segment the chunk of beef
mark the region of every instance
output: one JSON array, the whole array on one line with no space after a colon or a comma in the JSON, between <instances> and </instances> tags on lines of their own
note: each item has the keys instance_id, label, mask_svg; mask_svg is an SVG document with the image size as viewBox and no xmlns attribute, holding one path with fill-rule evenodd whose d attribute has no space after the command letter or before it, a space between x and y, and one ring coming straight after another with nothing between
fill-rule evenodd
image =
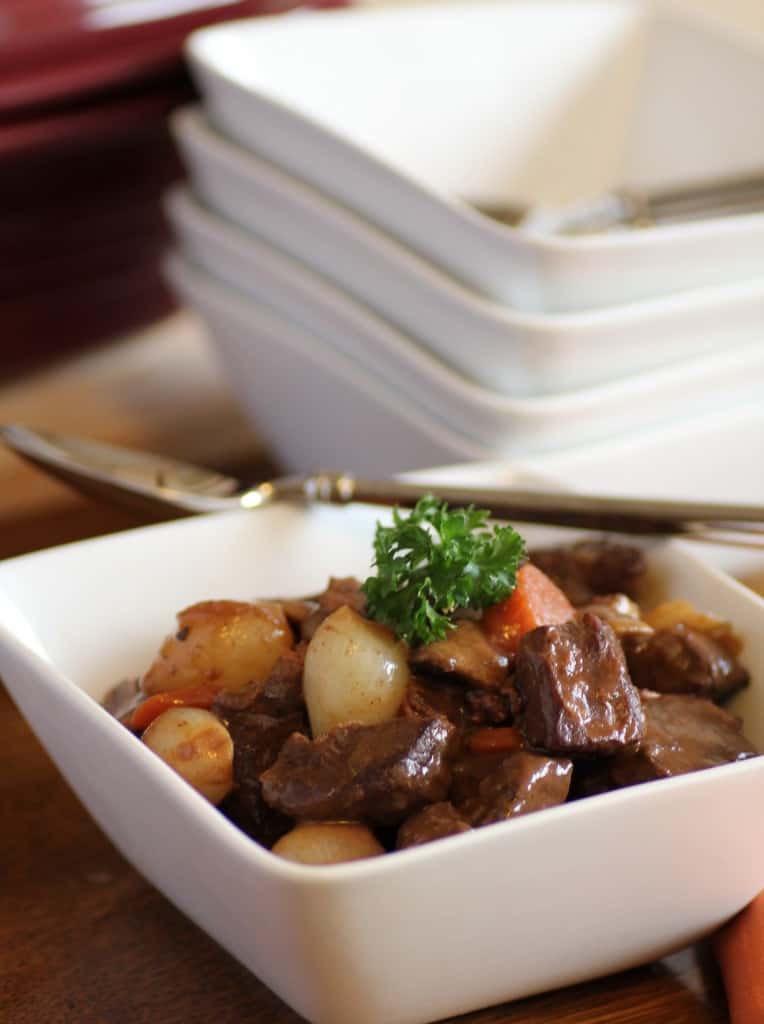
<instances>
[{"instance_id":1,"label":"chunk of beef","mask_svg":"<svg viewBox=\"0 0 764 1024\"><path fill-rule=\"evenodd\" d=\"M744 647L743 639L735 630L731 623L713 614L699 609L691 602L681 599L673 599L664 602L653 608L646 616L647 622L655 631L669 629L680 623L689 628L708 636L730 654L738 658Z\"/></svg>"},{"instance_id":2,"label":"chunk of beef","mask_svg":"<svg viewBox=\"0 0 764 1024\"><path fill-rule=\"evenodd\" d=\"M468 748L463 748L457 755L452 765L452 780L449 792L449 797L454 806L459 807L468 802L477 798L481 783L499 768L508 755L506 751L473 752Z\"/></svg>"},{"instance_id":3,"label":"chunk of beef","mask_svg":"<svg viewBox=\"0 0 764 1024\"><path fill-rule=\"evenodd\" d=\"M403 849L472 830L471 826L456 810L450 802L445 801L429 805L405 820L398 830L396 849Z\"/></svg>"},{"instance_id":4,"label":"chunk of beef","mask_svg":"<svg viewBox=\"0 0 764 1024\"><path fill-rule=\"evenodd\" d=\"M610 763L610 776L615 785L624 786L687 773L755 756L757 752L752 744L742 735L740 719L709 701L699 697L642 691L642 702L646 723L645 736L637 752L617 755Z\"/></svg>"},{"instance_id":5,"label":"chunk of beef","mask_svg":"<svg viewBox=\"0 0 764 1024\"><path fill-rule=\"evenodd\" d=\"M462 685L444 680L434 680L425 676L412 675L406 690L401 710L406 717L427 718L438 716L446 718L455 725L462 726L465 708L464 698L465 690Z\"/></svg>"},{"instance_id":6,"label":"chunk of beef","mask_svg":"<svg viewBox=\"0 0 764 1024\"><path fill-rule=\"evenodd\" d=\"M225 722L238 711L282 717L293 712L304 711L304 701L302 689L302 676L307 645L301 644L280 656L266 680L252 683L243 689L236 691L222 691L216 698L212 710Z\"/></svg>"},{"instance_id":7,"label":"chunk of beef","mask_svg":"<svg viewBox=\"0 0 764 1024\"><path fill-rule=\"evenodd\" d=\"M610 766L611 758L595 758L591 759L578 759L574 764L570 790L568 796L570 802L589 797L599 795L617 788L610 776Z\"/></svg>"},{"instance_id":8,"label":"chunk of beef","mask_svg":"<svg viewBox=\"0 0 764 1024\"><path fill-rule=\"evenodd\" d=\"M566 759L554 759L526 751L519 751L504 756L500 764L480 781L475 795L461 802L457 809L474 826L486 825L560 804L566 800L571 781L573 766L571 761Z\"/></svg>"},{"instance_id":9,"label":"chunk of beef","mask_svg":"<svg viewBox=\"0 0 764 1024\"><path fill-rule=\"evenodd\" d=\"M347 606L362 615L366 612L366 597L361 588L361 583L354 577L337 578L331 577L326 590L314 598L316 609L300 623L301 639L305 641L310 640L321 622L340 607Z\"/></svg>"},{"instance_id":10,"label":"chunk of beef","mask_svg":"<svg viewBox=\"0 0 764 1024\"><path fill-rule=\"evenodd\" d=\"M540 627L526 634L521 641L516 664L515 682L522 707L517 722L530 746L558 754L607 755L637 746L643 736L644 722L638 691L631 682L621 646L611 627L590 613L585 613L578 619L564 624Z\"/></svg>"},{"instance_id":11,"label":"chunk of beef","mask_svg":"<svg viewBox=\"0 0 764 1024\"><path fill-rule=\"evenodd\" d=\"M446 675L456 678L476 687L500 687L507 679L509 663L507 655L493 647L478 624L465 618L447 633L445 639L417 648L412 653L410 661L413 670Z\"/></svg>"},{"instance_id":12,"label":"chunk of beef","mask_svg":"<svg viewBox=\"0 0 764 1024\"><path fill-rule=\"evenodd\" d=\"M276 759L285 741L297 730L304 728L304 720L296 718L277 719L266 716L254 716L248 721L246 729L238 732L234 737L234 756L233 767L235 787L220 807L241 829L268 848L294 826L293 820L270 807L263 798L260 776Z\"/></svg>"},{"instance_id":13,"label":"chunk of beef","mask_svg":"<svg viewBox=\"0 0 764 1024\"><path fill-rule=\"evenodd\" d=\"M304 650L298 648L280 657L266 681L253 684L239 692L222 692L215 700L212 710L226 724L234 743L233 769L235 788L223 808L242 828L264 845L270 845L291 827L292 820L274 811L263 801L260 777L275 761L285 741L294 733L306 733L308 729L301 684Z\"/></svg>"},{"instance_id":14,"label":"chunk of beef","mask_svg":"<svg viewBox=\"0 0 764 1024\"><path fill-rule=\"evenodd\" d=\"M723 699L748 684L750 676L734 655L708 634L691 628L681 622L649 634L623 636L622 641L632 681L640 688L666 693L695 694L713 699Z\"/></svg>"},{"instance_id":15,"label":"chunk of beef","mask_svg":"<svg viewBox=\"0 0 764 1024\"><path fill-rule=\"evenodd\" d=\"M574 545L532 550L529 554L530 561L554 580L573 605L580 606L590 603L594 596L622 593L634 598L638 585L646 572L647 564L644 554L638 547L613 543L607 540L581 541Z\"/></svg>"},{"instance_id":16,"label":"chunk of beef","mask_svg":"<svg viewBox=\"0 0 764 1024\"><path fill-rule=\"evenodd\" d=\"M505 724L512 721L513 694L510 688L493 689L471 688L441 679L434 679L424 676L412 676L404 700L402 708L404 714L428 718L439 714L457 726L487 726Z\"/></svg>"},{"instance_id":17,"label":"chunk of beef","mask_svg":"<svg viewBox=\"0 0 764 1024\"><path fill-rule=\"evenodd\" d=\"M478 727L507 725L513 721L514 709L517 699L514 689L506 683L502 688L489 689L468 688L464 694L465 707L463 725Z\"/></svg>"},{"instance_id":18,"label":"chunk of beef","mask_svg":"<svg viewBox=\"0 0 764 1024\"><path fill-rule=\"evenodd\" d=\"M350 724L336 727L325 736L312 741L301 735L292 736L284 745L275 763L261 778L264 798L271 807L290 816L309 819L360 820L383 824L395 824L426 803L441 801L446 797L450 782L450 762L455 744L455 728L443 718L422 719L399 717L391 721L374 725Z\"/></svg>"}]
</instances>

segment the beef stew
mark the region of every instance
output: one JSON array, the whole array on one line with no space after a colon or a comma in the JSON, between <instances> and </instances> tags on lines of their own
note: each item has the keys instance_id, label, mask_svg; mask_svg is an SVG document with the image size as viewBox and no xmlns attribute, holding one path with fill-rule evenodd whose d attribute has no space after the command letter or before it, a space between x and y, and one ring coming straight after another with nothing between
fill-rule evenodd
<instances>
[{"instance_id":1,"label":"beef stew","mask_svg":"<svg viewBox=\"0 0 764 1024\"><path fill-rule=\"evenodd\" d=\"M756 756L739 720L719 706L748 676L738 657L740 638L724 623L714 635L697 629L698 621L679 622L654 630L639 605L640 580L647 567L643 552L604 540L528 555L534 567L554 568L557 580L565 585L572 618L544 622L543 609L529 620L523 607L522 632L512 631L512 646L502 643L502 637L485 627L485 614L457 612L445 638L427 644L406 644L387 627L371 621L361 586L354 580L331 580L326 591L305 601L282 602L283 619L288 620L293 640L287 650L254 659L251 677L242 685L244 651L234 623L219 619L224 602L206 602L179 615L184 626L164 645L146 678L170 680L176 651L183 660L182 687L149 696L157 715L149 728L159 730L168 708L207 707L232 737L231 782L219 808L258 842L311 864L401 850L563 804L565 801ZM319 661L335 714L329 728L324 714L328 698L315 685L305 688L305 667L321 644L322 631L333 631L329 657ZM364 828L364 841L344 857L342 844L312 826L350 823ZM188 656L185 645L214 643L214 675L208 658ZM310 851L310 834L321 833L327 854ZM229 688L224 666L230 650L237 671ZM145 715L124 720L137 733L145 732ZM230 602L232 615L253 618L249 607ZM369 704L369 714L357 715L359 692ZM350 696L345 720L341 713L343 694ZM189 665L201 665L198 678L190 678ZM188 692L208 687L209 699ZM271 621L278 602L266 602Z\"/></svg>"}]
</instances>

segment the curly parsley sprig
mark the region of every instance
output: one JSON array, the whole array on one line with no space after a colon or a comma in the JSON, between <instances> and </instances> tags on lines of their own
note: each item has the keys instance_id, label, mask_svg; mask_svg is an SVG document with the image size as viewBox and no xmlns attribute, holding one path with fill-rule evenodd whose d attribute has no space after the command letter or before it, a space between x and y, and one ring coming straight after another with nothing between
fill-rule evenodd
<instances>
[{"instance_id":1,"label":"curly parsley sprig","mask_svg":"<svg viewBox=\"0 0 764 1024\"><path fill-rule=\"evenodd\" d=\"M473 507L449 509L446 503L430 495L419 500L409 515L394 510L392 526L377 525L374 542L374 564L378 573L365 581L362 588L366 595L368 612L372 618L388 626L410 644L431 642L444 638L452 623L450 617L459 608L482 609L505 598L516 588L516 572L526 555L523 538L510 526L486 526L490 512Z\"/></svg>"}]
</instances>

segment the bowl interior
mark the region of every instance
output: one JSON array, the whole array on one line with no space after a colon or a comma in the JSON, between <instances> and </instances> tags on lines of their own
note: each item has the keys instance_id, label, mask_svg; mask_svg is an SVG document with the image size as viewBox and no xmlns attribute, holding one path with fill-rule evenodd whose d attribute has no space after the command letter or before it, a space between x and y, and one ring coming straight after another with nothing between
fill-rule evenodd
<instances>
[{"instance_id":1,"label":"bowl interior","mask_svg":"<svg viewBox=\"0 0 764 1024\"><path fill-rule=\"evenodd\" d=\"M528 486L558 487L592 493L657 497L703 501L733 501L745 504L764 504L764 483L750 468L764 453L764 411L756 404L743 405L735 410L699 418L680 424L649 431L638 438L616 440L584 448L515 460L478 462L420 470L405 475L422 483L457 483L482 487L510 486L518 480L529 480ZM759 538L750 538L750 544L728 536L722 543L691 544L689 549L712 566L743 581L758 593L764 595L764 547Z\"/></svg>"},{"instance_id":2,"label":"bowl interior","mask_svg":"<svg viewBox=\"0 0 764 1024\"><path fill-rule=\"evenodd\" d=\"M452 5L447 13L433 7L337 13L326 19L307 15L214 29L195 36L191 53L230 79L311 118L440 193L484 204L506 201L557 203L597 194L617 185L654 185L734 173L760 166L764 152L764 126L758 100L764 89L764 62L762 50L702 19L682 15L670 4L646 5L627 0L543 0Z\"/></svg>"},{"instance_id":3,"label":"bowl interior","mask_svg":"<svg viewBox=\"0 0 764 1024\"><path fill-rule=\"evenodd\" d=\"M134 531L7 561L0 568L0 622L78 687L98 700L120 679L141 674L154 657L164 636L173 630L176 612L196 601L211 598L253 599L257 597L298 596L321 590L330 575L369 575L374 522L388 514L379 508L362 506L305 508L282 504L252 513L230 513ZM651 591L657 596L686 597L705 609L730 618L745 638L746 662L764 677L764 600L702 562L686 544L649 541L652 570ZM738 698L753 740L764 747L764 683ZM520 526L530 546L577 535L572 531Z\"/></svg>"},{"instance_id":4,"label":"bowl interior","mask_svg":"<svg viewBox=\"0 0 764 1024\"><path fill-rule=\"evenodd\" d=\"M288 864L252 843L80 691L100 699L115 680L142 672L182 606L204 597L297 594L320 587L329 573L367 572L371 531L380 511L372 508L312 509L282 507L187 520L45 552L0 564L0 669L20 706L81 799L115 843L146 877L306 1018L320 1024L419 1024L646 962L697 939L741 908L761 887L761 858L750 851L764 848L760 816L749 813L761 789L762 759L605 795L390 856L322 869ZM658 544L651 552L656 589L686 597L731 619L747 640L745 656L755 683L736 705L752 741L764 744L764 602L699 562L676 544ZM560 537L559 531L526 530L531 544ZM421 942L423 922L432 938Z\"/></svg>"},{"instance_id":5,"label":"bowl interior","mask_svg":"<svg viewBox=\"0 0 764 1024\"><path fill-rule=\"evenodd\" d=\"M307 593L323 588L329 574L340 575L369 568L369 533L374 517L370 509L341 517L341 526L330 509L317 509L307 517L299 508L284 505L248 516L205 517L60 548L4 563L0 570L0 622L12 612L11 628L21 632L56 668L87 693L100 700L117 680L143 673L163 636L173 628L175 611L209 596L247 600L255 597ZM324 544L316 544L322 521L328 522Z\"/></svg>"},{"instance_id":6,"label":"bowl interior","mask_svg":"<svg viewBox=\"0 0 764 1024\"><path fill-rule=\"evenodd\" d=\"M680 423L647 430L638 437L612 440L565 452L551 453L520 461L521 465L552 476L562 484L581 491L637 496L652 495L659 497L705 501L731 501L747 504L764 504L764 480L750 469L764 457L764 410L759 401L741 404L717 414L707 412ZM751 538L751 544L695 545L699 555L723 570L749 582L760 592L764 592L764 547L759 538Z\"/></svg>"}]
</instances>

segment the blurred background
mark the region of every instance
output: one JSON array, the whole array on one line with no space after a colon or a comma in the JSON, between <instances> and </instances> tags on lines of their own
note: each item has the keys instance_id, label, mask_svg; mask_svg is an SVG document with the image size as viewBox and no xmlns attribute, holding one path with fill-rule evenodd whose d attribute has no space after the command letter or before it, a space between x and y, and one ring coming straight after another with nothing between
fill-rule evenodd
<instances>
[{"instance_id":1,"label":"blurred background","mask_svg":"<svg viewBox=\"0 0 764 1024\"><path fill-rule=\"evenodd\" d=\"M655 28L638 0L617 25L616 4L511 0L497 6L537 11L516 21L528 37L506 63L528 52L526 105L513 108L507 146L525 147L522 167L489 143L502 103L476 108L461 76L478 90L476 62L448 62L449 38L412 21L347 34L338 12L292 13L290 0L0 0L0 420L126 444L255 474L328 464L380 473L478 458L511 460L599 486L613 475L614 453L597 456L601 441L623 436L634 465L652 466L670 431L677 451L697 449L703 428L725 447L744 435L747 460L763 431L756 398L763 376L762 214L697 223L662 253L631 228L570 243L568 263L554 263L538 236L506 225L518 211L495 209L497 202L546 205L608 192L627 163L640 184L661 184L660 164L674 182L756 171L764 157L760 112L764 86L764 9L758 0L682 0ZM0 522L15 527L14 553L99 529L70 493L0 451ZM259 94L316 119L320 133L299 138L300 123L250 117ZM192 31L241 18L197 53L193 79L182 51ZM410 214L395 190L408 174L424 189ZM512 179L506 196L497 196L480 157ZM455 137L426 109L441 89ZM387 201L374 169L387 161L398 171ZM564 45L563 18L580 19L580 44ZM343 164L354 144L371 154L374 166ZM324 149L327 128L352 146ZM730 488L743 477L737 461L727 459ZM406 2L367 3L353 6L405 8ZM464 194L467 174L477 183L475 195ZM653 487L673 474L664 466ZM507 86L496 69L493 86Z\"/></svg>"},{"instance_id":2,"label":"blurred background","mask_svg":"<svg viewBox=\"0 0 764 1024\"><path fill-rule=\"evenodd\" d=\"M171 238L161 199L169 184L182 178L183 170L168 128L168 114L197 96L182 55L184 41L194 29L217 22L289 10L300 5L292 0L0 0L0 420L89 435L213 461L248 459L260 444L240 413L213 356L208 352L199 320L181 310L162 274L161 261ZM1 451L0 460L1 519L26 531L26 547L46 543L44 520L50 511L66 512L73 496ZM336 6L317 0L315 8Z\"/></svg>"},{"instance_id":3,"label":"blurred background","mask_svg":"<svg viewBox=\"0 0 764 1024\"><path fill-rule=\"evenodd\" d=\"M509 485L522 473L550 486L614 493L764 502L764 138L764 0L313 0L0 0L0 421L167 454L256 480L287 470L341 469L372 476L415 470L445 482ZM68 790L0 685L1 782L11 892L5 923L14 966L0 986L17 1024L96 1021L125 1019L125 1007L165 1007L172 1020L200 1019L208 1003L219 1021L298 1019L123 863ZM512 1019L604 1019L727 1022L726 999L709 951L695 946L659 963L512 1008ZM0 559L149 522L145 514L81 496L0 447ZM764 548L706 546L701 555L764 593Z\"/></svg>"}]
</instances>

